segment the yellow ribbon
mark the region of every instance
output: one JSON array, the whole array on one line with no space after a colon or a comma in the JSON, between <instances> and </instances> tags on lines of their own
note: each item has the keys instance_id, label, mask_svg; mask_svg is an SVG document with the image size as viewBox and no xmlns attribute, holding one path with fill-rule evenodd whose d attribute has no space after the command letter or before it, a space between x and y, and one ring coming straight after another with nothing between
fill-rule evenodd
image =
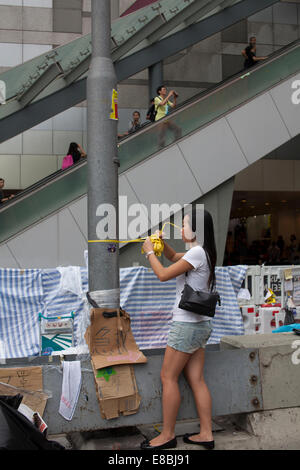
<instances>
[{"instance_id":1,"label":"yellow ribbon","mask_svg":"<svg viewBox=\"0 0 300 470\"><path fill-rule=\"evenodd\" d=\"M153 245L153 250L156 256L161 256L162 253L164 249L164 243L162 239L160 238L158 234L153 234L149 237ZM88 243L136 243L143 242L145 241L147 237L142 237L144 238L140 238L132 240L114 240L110 239L102 240L89 240ZM168 224L180 229L182 228L170 222L165 222L160 233L162 233L166 224ZM140 252L144 253L143 246Z\"/></svg>"},{"instance_id":2,"label":"yellow ribbon","mask_svg":"<svg viewBox=\"0 0 300 470\"><path fill-rule=\"evenodd\" d=\"M154 427L153 428L160 434L161 432L160 428L159 430L159 425L157 424L152 426Z\"/></svg>"}]
</instances>

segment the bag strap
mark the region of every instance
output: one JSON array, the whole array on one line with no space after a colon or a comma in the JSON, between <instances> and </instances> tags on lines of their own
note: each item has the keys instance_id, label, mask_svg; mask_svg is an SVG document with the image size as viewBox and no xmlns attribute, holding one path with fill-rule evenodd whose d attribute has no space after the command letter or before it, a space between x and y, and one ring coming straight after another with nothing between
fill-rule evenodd
<instances>
[{"instance_id":1,"label":"bag strap","mask_svg":"<svg viewBox=\"0 0 300 470\"><path fill-rule=\"evenodd\" d=\"M213 292L213 287L215 287L215 283L213 284L211 284L210 292ZM188 272L189 271L185 272L185 285L187 282L186 281L188 274Z\"/></svg>"},{"instance_id":2,"label":"bag strap","mask_svg":"<svg viewBox=\"0 0 300 470\"><path fill-rule=\"evenodd\" d=\"M188 273L190 271L185 272L185 281L184 285L189 285L187 282Z\"/></svg>"}]
</instances>

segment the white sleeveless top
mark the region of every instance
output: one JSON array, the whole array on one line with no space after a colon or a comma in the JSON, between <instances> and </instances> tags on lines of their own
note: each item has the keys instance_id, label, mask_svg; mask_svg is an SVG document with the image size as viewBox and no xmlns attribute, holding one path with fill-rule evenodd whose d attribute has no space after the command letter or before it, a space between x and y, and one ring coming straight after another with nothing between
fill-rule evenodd
<instances>
[{"instance_id":1,"label":"white sleeveless top","mask_svg":"<svg viewBox=\"0 0 300 470\"><path fill-rule=\"evenodd\" d=\"M201 315L179 308L178 305L180 301L185 282L195 290L203 290L209 292L208 282L210 271L205 251L200 245L197 245L188 250L182 258L192 265L194 269L193 269L186 274L184 273L176 277L176 298L173 310L173 321L192 322L197 322L211 320L211 317Z\"/></svg>"}]
</instances>

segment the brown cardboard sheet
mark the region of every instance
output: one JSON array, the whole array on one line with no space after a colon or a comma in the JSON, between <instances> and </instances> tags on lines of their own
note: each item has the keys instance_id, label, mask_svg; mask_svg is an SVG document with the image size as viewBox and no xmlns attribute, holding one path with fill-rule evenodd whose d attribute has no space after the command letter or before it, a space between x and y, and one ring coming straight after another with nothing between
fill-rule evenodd
<instances>
[{"instance_id":1,"label":"brown cardboard sheet","mask_svg":"<svg viewBox=\"0 0 300 470\"><path fill-rule=\"evenodd\" d=\"M91 322L86 332L85 337L89 348L94 375L97 396L100 408L101 416L106 419L111 419L136 413L140 404L141 398L138 392L135 376L133 364L139 364L146 363L147 359L139 349L132 334L129 315L123 309L103 309L95 308L91 310Z\"/></svg>"},{"instance_id":2,"label":"brown cardboard sheet","mask_svg":"<svg viewBox=\"0 0 300 470\"><path fill-rule=\"evenodd\" d=\"M26 405L34 411L39 413L42 417L45 408L48 396L43 390L43 384L42 367L25 367L21 368L0 368L0 395L8 395L10 396L18 394L23 395L22 403Z\"/></svg>"}]
</instances>

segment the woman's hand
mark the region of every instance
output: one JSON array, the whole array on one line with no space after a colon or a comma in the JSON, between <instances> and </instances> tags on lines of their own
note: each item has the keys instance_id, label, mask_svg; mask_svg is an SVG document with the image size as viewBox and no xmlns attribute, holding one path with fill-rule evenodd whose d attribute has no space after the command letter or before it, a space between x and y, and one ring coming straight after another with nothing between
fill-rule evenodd
<instances>
[{"instance_id":1,"label":"woman's hand","mask_svg":"<svg viewBox=\"0 0 300 470\"><path fill-rule=\"evenodd\" d=\"M164 239L165 235L165 233L159 230L156 230L155 234L158 238L163 239Z\"/></svg>"},{"instance_id":2,"label":"woman's hand","mask_svg":"<svg viewBox=\"0 0 300 470\"><path fill-rule=\"evenodd\" d=\"M152 243L150 239L150 237L147 237L143 245L143 249L146 254L150 251L153 251L153 247L154 248Z\"/></svg>"},{"instance_id":3,"label":"woman's hand","mask_svg":"<svg viewBox=\"0 0 300 470\"><path fill-rule=\"evenodd\" d=\"M81 154L81 157L86 157L87 155L80 144L78 144L78 150Z\"/></svg>"}]
</instances>

